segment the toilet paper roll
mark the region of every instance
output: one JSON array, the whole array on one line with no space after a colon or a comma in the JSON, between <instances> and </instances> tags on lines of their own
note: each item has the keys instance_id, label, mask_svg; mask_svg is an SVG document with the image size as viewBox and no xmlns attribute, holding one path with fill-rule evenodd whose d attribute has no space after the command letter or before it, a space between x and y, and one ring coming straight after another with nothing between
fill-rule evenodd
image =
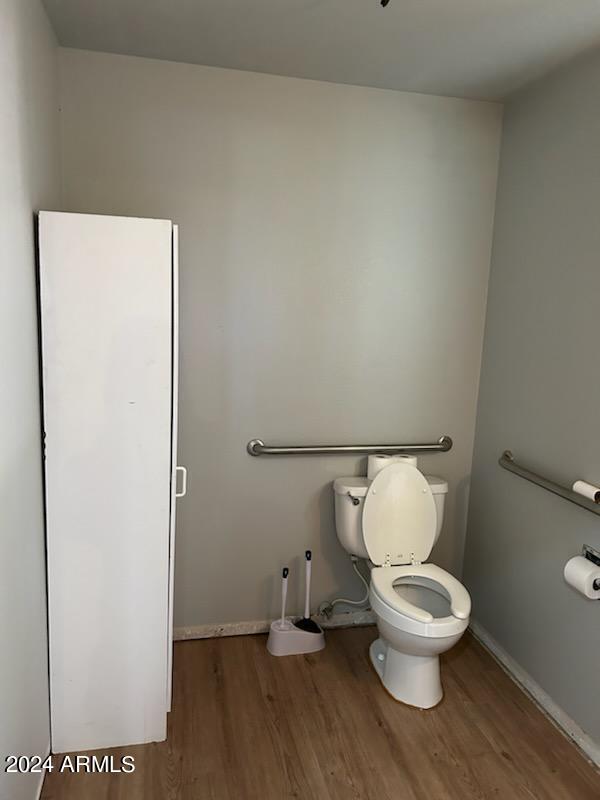
<instances>
[{"instance_id":1,"label":"toilet paper roll","mask_svg":"<svg viewBox=\"0 0 600 800\"><path fill-rule=\"evenodd\" d=\"M564 577L567 583L589 599L600 599L600 567L590 560L582 556L577 556L570 559L566 564L564 570ZM596 581L599 588L595 589L594 584Z\"/></svg>"},{"instance_id":2,"label":"toilet paper roll","mask_svg":"<svg viewBox=\"0 0 600 800\"><path fill-rule=\"evenodd\" d=\"M600 504L600 488L581 480L577 480L573 485L571 490L589 499L598 504Z\"/></svg>"},{"instance_id":3,"label":"toilet paper roll","mask_svg":"<svg viewBox=\"0 0 600 800\"><path fill-rule=\"evenodd\" d=\"M367 478L371 480L383 469L391 464L401 462L410 464L415 467L417 467L417 457L412 455L404 454L394 455L380 454L368 455Z\"/></svg>"}]
</instances>

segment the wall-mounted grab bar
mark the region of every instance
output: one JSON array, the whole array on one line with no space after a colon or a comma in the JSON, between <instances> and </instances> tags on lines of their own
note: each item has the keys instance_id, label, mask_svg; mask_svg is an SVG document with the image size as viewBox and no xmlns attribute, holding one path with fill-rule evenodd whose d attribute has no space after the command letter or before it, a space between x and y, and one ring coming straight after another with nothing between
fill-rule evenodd
<instances>
[{"instance_id":1,"label":"wall-mounted grab bar","mask_svg":"<svg viewBox=\"0 0 600 800\"><path fill-rule=\"evenodd\" d=\"M519 465L515 461L511 451L505 450L499 460L499 465L505 469L559 496L600 516L600 505L596 504L592 501L574 492L570 489L542 476Z\"/></svg>"},{"instance_id":2,"label":"wall-mounted grab bar","mask_svg":"<svg viewBox=\"0 0 600 800\"><path fill-rule=\"evenodd\" d=\"M247 451L251 456L272 455L313 455L342 454L369 454L382 453L389 454L398 453L447 452L452 448L453 442L450 436L445 435L440 437L436 443L426 444L363 445L329 445L307 446L286 446L277 447L265 445L261 439L254 439L248 442Z\"/></svg>"}]
</instances>

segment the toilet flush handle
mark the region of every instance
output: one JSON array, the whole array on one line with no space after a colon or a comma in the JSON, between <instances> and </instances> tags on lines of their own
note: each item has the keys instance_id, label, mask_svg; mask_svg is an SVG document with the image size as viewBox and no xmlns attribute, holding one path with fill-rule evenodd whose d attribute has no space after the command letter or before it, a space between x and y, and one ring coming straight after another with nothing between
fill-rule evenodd
<instances>
[{"instance_id":1,"label":"toilet flush handle","mask_svg":"<svg viewBox=\"0 0 600 800\"><path fill-rule=\"evenodd\" d=\"M348 496L354 506L358 506L360 503L360 499L356 497L355 497L349 492L348 491Z\"/></svg>"}]
</instances>

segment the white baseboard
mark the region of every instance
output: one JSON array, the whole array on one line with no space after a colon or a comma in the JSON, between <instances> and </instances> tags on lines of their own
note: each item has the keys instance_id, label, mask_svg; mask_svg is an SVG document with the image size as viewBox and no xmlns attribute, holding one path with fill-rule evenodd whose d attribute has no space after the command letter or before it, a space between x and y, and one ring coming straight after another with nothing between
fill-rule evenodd
<instances>
[{"instance_id":1,"label":"white baseboard","mask_svg":"<svg viewBox=\"0 0 600 800\"><path fill-rule=\"evenodd\" d=\"M188 627L179 627L174 629L174 640L178 641L265 633L269 631L272 619L240 622L207 624ZM369 610L361 610L335 614L328 619L318 616L312 617L325 629L375 625L375 617L373 612Z\"/></svg>"},{"instance_id":2,"label":"white baseboard","mask_svg":"<svg viewBox=\"0 0 600 800\"><path fill-rule=\"evenodd\" d=\"M600 743L596 742L587 734L581 728L575 721L568 716L542 688L494 639L480 624L472 620L469 627L474 636L481 644L495 659L514 682L533 699L536 704L566 737L574 742L594 765L600 768Z\"/></svg>"}]
</instances>

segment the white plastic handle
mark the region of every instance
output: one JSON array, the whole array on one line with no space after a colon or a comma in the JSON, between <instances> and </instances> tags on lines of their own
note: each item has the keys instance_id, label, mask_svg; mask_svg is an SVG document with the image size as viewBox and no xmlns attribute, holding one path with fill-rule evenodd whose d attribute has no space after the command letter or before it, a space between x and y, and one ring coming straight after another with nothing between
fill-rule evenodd
<instances>
[{"instance_id":1,"label":"white plastic handle","mask_svg":"<svg viewBox=\"0 0 600 800\"><path fill-rule=\"evenodd\" d=\"M311 553L311 558L306 558L305 565L306 563L306 576L305 599L305 603L304 618L306 619L310 617L310 602L311 580L311 575L312 555Z\"/></svg>"},{"instance_id":2,"label":"white plastic handle","mask_svg":"<svg viewBox=\"0 0 600 800\"><path fill-rule=\"evenodd\" d=\"M287 593L288 579L288 572L287 568L283 571L282 586L282 600L281 623L281 627L284 628L285 626L285 614Z\"/></svg>"},{"instance_id":3,"label":"white plastic handle","mask_svg":"<svg viewBox=\"0 0 600 800\"><path fill-rule=\"evenodd\" d=\"M186 467L182 466L176 466L176 481L177 479L177 473L181 471L182 477L181 491L178 493L176 489L175 496L178 498L184 497L187 492L187 471Z\"/></svg>"}]
</instances>

